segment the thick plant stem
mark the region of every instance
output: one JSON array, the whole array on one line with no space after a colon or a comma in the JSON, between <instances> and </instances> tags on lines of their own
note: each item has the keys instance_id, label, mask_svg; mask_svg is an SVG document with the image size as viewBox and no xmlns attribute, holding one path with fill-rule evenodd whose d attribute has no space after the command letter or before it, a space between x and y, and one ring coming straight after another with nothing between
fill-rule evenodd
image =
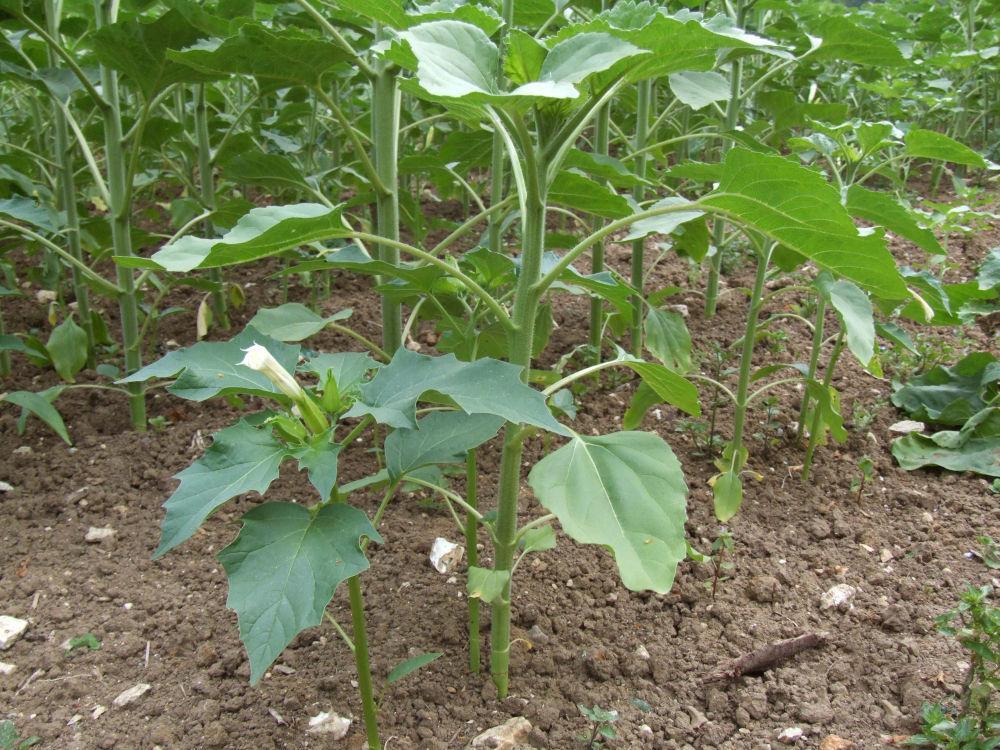
<instances>
[{"instance_id":1,"label":"thick plant stem","mask_svg":"<svg viewBox=\"0 0 1000 750\"><path fill-rule=\"evenodd\" d=\"M509 361L522 368L522 377L526 380L530 366L534 324L539 301L538 292L533 288L539 280L544 249L545 213L545 192L541 182L546 168L533 157L526 171L526 194L524 198L525 213L523 219L521 265L513 308L514 330L509 338ZM511 573L515 554L523 434L519 425L508 423L505 429L502 451L495 532L496 542L494 570ZM492 605L491 642L491 675L501 700L507 696L509 685L510 622L511 610L511 582L509 577L499 598Z\"/></svg>"},{"instance_id":2,"label":"thick plant stem","mask_svg":"<svg viewBox=\"0 0 1000 750\"><path fill-rule=\"evenodd\" d=\"M595 296L591 301L589 344L595 351L594 362L598 364L601 360L601 340L604 322L603 300ZM610 105L605 105L599 111L596 117L593 150L595 154L607 156L609 147ZM599 240L593 247L591 259L591 272L596 274L604 270L604 257L605 249L603 240ZM593 232L599 230L604 221L596 217L593 228Z\"/></svg>"},{"instance_id":3,"label":"thick plant stem","mask_svg":"<svg viewBox=\"0 0 1000 750\"><path fill-rule=\"evenodd\" d=\"M503 198L505 179L505 157L503 141L501 135L495 132L493 136L490 167L490 205L495 207ZM502 83L503 77L503 55L506 30L512 27L513 21L513 0L503 0L501 9L504 23L499 32L500 65L498 67L498 83ZM501 230L504 218L501 213L491 215L487 229L487 247L493 252L498 253L502 252L502 235Z\"/></svg>"},{"instance_id":4,"label":"thick plant stem","mask_svg":"<svg viewBox=\"0 0 1000 750\"><path fill-rule=\"evenodd\" d=\"M771 251L769 246L759 257L742 346L734 416L733 436L729 448L734 466L742 470L742 446L749 403L748 395L757 327L763 304L763 293Z\"/></svg>"},{"instance_id":5,"label":"thick plant stem","mask_svg":"<svg viewBox=\"0 0 1000 750\"><path fill-rule=\"evenodd\" d=\"M813 332L813 339L807 373L807 379L813 380L817 371L819 358L821 352L824 334L825 313L826 299L820 294L817 300L817 306ZM803 394L798 421L797 436L800 440L804 433L804 424L810 403L810 398L807 389Z\"/></svg>"},{"instance_id":6,"label":"thick plant stem","mask_svg":"<svg viewBox=\"0 0 1000 750\"><path fill-rule=\"evenodd\" d=\"M363 594L359 576L354 576L348 579L349 595L352 618L352 630L359 691L362 701L362 708L368 746L372 750L382 750L377 721L377 705L375 701L369 654L364 608Z\"/></svg>"},{"instance_id":7,"label":"thick plant stem","mask_svg":"<svg viewBox=\"0 0 1000 750\"><path fill-rule=\"evenodd\" d=\"M387 62L381 61L372 83L372 128L375 170L385 190L377 192L376 203L376 215L377 233L380 237L395 241L399 241L399 206L397 161L400 108L400 93L395 75ZM381 304L383 333L382 337L383 349L392 354L402 345L402 310L399 302L383 294ZM379 259L397 266L400 260L399 249L381 244L378 251Z\"/></svg>"},{"instance_id":8,"label":"thick plant stem","mask_svg":"<svg viewBox=\"0 0 1000 750\"><path fill-rule=\"evenodd\" d=\"M801 480L804 482L808 481L815 450L819 443L823 427L822 420L822 411L818 404L814 412L810 427L809 441L802 469ZM821 385L828 393L834 372L845 342L843 329L838 335Z\"/></svg>"},{"instance_id":9,"label":"thick plant stem","mask_svg":"<svg viewBox=\"0 0 1000 750\"><path fill-rule=\"evenodd\" d=\"M480 601L478 597L468 597L468 628L469 650L469 667L472 674L479 674L481 669L480 640ZM477 454L476 450L469 450L466 457L466 503L474 509L478 508L478 481ZM467 514L465 528L466 555L469 567L478 565L477 533L478 527L477 520L472 514Z\"/></svg>"},{"instance_id":10,"label":"thick plant stem","mask_svg":"<svg viewBox=\"0 0 1000 750\"><path fill-rule=\"evenodd\" d=\"M0 351L0 376L6 377L10 375L11 369L11 365L10 354L8 350ZM3 336L6 332L5 324L3 319L2 308L0 308L0 336Z\"/></svg>"},{"instance_id":11,"label":"thick plant stem","mask_svg":"<svg viewBox=\"0 0 1000 750\"><path fill-rule=\"evenodd\" d=\"M131 185L126 184L126 159L124 151L117 73L106 66L100 66L102 93L108 105L104 112L104 126L107 178L110 197L109 214L114 252L118 256L133 256L130 231ZM139 309L133 270L119 265L117 271L117 282L121 292L119 303L122 329L125 372L129 375L141 368L141 339L139 333ZM146 430L146 411L144 389L141 383L128 383L130 411L133 427L141 432ZM118 4L109 0L94 0L98 28L115 23L114 11Z\"/></svg>"},{"instance_id":12,"label":"thick plant stem","mask_svg":"<svg viewBox=\"0 0 1000 750\"><path fill-rule=\"evenodd\" d=\"M631 272L631 283L638 292L638 296L633 299L632 344L632 354L641 357L643 346L643 301L644 279L644 237L632 241ZM651 80L643 80L638 83L637 116L634 149L640 151L645 148L648 138L652 88ZM644 151L635 160L636 173L641 177L645 177L648 159L648 155ZM645 187L640 183L634 188L633 195L637 202L641 203L645 196Z\"/></svg>"},{"instance_id":13,"label":"thick plant stem","mask_svg":"<svg viewBox=\"0 0 1000 750\"><path fill-rule=\"evenodd\" d=\"M59 165L58 182L59 207L65 214L65 236L70 254L82 264L84 260L80 237L79 215L76 200L75 174L66 116L61 107L55 106L53 113L56 159ZM74 266L72 270L72 285L81 325L87 337L87 368L95 367L95 337L90 307L89 292L79 268ZM60 12L54 0L46 0L45 9L48 32L54 42L59 39ZM54 68L58 66L59 56L53 45L49 46L49 64Z\"/></svg>"},{"instance_id":14,"label":"thick plant stem","mask_svg":"<svg viewBox=\"0 0 1000 750\"><path fill-rule=\"evenodd\" d=\"M725 223L720 217L716 217L713 224L713 233L712 244L716 253L710 258L709 275L706 287L704 315L708 318L714 317L717 308L722 260L722 248L725 236ZM737 127L742 104L740 95L742 83L742 58L731 61L730 82L730 96L727 104L725 122L727 134L731 132ZM746 15L746 3L742 0L737 1L736 25L742 25ZM732 140L727 138L722 141L722 156L732 147Z\"/></svg>"},{"instance_id":15,"label":"thick plant stem","mask_svg":"<svg viewBox=\"0 0 1000 750\"><path fill-rule=\"evenodd\" d=\"M212 157L209 134L205 84L199 84L196 88L195 115L196 133L198 149L199 183L202 205L207 210L214 210L216 206L215 199L215 187ZM230 326L221 269L210 269L209 276L219 287L211 293L211 307L214 320L223 330L228 330ZM216 235L212 221L205 221L204 232L211 237Z\"/></svg>"}]
</instances>

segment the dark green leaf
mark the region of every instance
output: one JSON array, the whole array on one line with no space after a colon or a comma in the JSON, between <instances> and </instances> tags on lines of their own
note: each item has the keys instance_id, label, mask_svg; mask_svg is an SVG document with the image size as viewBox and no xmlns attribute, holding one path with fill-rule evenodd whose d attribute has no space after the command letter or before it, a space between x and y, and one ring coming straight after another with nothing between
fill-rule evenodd
<instances>
[{"instance_id":1,"label":"dark green leaf","mask_svg":"<svg viewBox=\"0 0 1000 750\"><path fill-rule=\"evenodd\" d=\"M488 414L468 414L461 412L434 412L417 421L417 429L400 428L394 431L386 438L384 445L386 465L391 479L396 480L412 470L429 464L450 463L464 461L466 452L495 437L504 422L503 418Z\"/></svg>"}]
</instances>

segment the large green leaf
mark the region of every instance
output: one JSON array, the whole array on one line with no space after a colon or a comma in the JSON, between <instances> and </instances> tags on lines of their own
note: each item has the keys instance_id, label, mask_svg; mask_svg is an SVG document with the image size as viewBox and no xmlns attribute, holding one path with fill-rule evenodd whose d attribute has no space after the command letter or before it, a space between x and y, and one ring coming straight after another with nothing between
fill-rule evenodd
<instances>
[{"instance_id":1,"label":"large green leaf","mask_svg":"<svg viewBox=\"0 0 1000 750\"><path fill-rule=\"evenodd\" d=\"M154 554L154 560L190 538L210 514L231 498L250 492L264 493L278 474L279 466L287 454L286 448L274 438L269 429L258 429L241 420L237 424L222 430L214 435L212 444L201 458L175 476L181 483L164 505L166 513L163 521L160 544Z\"/></svg>"},{"instance_id":2,"label":"large green leaf","mask_svg":"<svg viewBox=\"0 0 1000 750\"><path fill-rule=\"evenodd\" d=\"M906 385L897 386L892 398L893 404L904 410L914 419L946 425L960 426L998 397L996 383L1000 383L1000 363L994 355L987 352L973 352L951 367L936 366L922 375L912 379Z\"/></svg>"},{"instance_id":3,"label":"large green leaf","mask_svg":"<svg viewBox=\"0 0 1000 750\"><path fill-rule=\"evenodd\" d=\"M238 614L240 634L250 661L252 684L256 684L288 644L303 630L320 624L324 612L340 582L365 571L370 566L359 544L364 536L381 543L382 539L363 511L342 503L326 505L315 511L296 504L270 502L254 509L243 516L244 525L237 539L220 553L219 558L227 573L230 589L226 604Z\"/></svg>"},{"instance_id":4,"label":"large green leaf","mask_svg":"<svg viewBox=\"0 0 1000 750\"><path fill-rule=\"evenodd\" d=\"M548 195L550 202L563 205L573 210L609 218L622 218L633 212L627 199L613 190L579 173L564 170L558 174L550 187Z\"/></svg>"},{"instance_id":5,"label":"large green leaf","mask_svg":"<svg viewBox=\"0 0 1000 750\"><path fill-rule=\"evenodd\" d=\"M652 308L648 313L644 324L645 334L645 344L648 350L667 367L682 374L688 372L691 367L691 337L683 318L679 313Z\"/></svg>"},{"instance_id":6,"label":"large green leaf","mask_svg":"<svg viewBox=\"0 0 1000 750\"><path fill-rule=\"evenodd\" d=\"M599 437L575 436L565 445L541 460L530 472L529 482L540 503L557 516L564 531L578 542L606 545L613 551L622 581L631 591L651 590L662 593L671 589L677 565L686 555L685 529L687 488L680 465L669 446L655 434L640 432L619 432Z\"/></svg>"},{"instance_id":7,"label":"large green leaf","mask_svg":"<svg viewBox=\"0 0 1000 750\"><path fill-rule=\"evenodd\" d=\"M875 327L871 302L867 296L857 285L845 280L833 280L828 274L821 274L816 283L817 288L837 313L846 332L846 337L848 348L864 368L869 367L875 352Z\"/></svg>"},{"instance_id":8,"label":"large green leaf","mask_svg":"<svg viewBox=\"0 0 1000 750\"><path fill-rule=\"evenodd\" d=\"M347 319L352 313L351 309L342 310L326 317L320 316L301 303L286 303L276 308L260 308L248 324L265 335L279 341L290 342L300 341L322 331L329 323Z\"/></svg>"},{"instance_id":9,"label":"large green leaf","mask_svg":"<svg viewBox=\"0 0 1000 750\"><path fill-rule=\"evenodd\" d=\"M159 360L118 381L122 383L142 382L154 378L178 377L167 389L179 397L194 401L203 401L215 396L234 393L270 397L280 397L280 391L266 376L240 364L244 356L244 350L256 343L265 347L288 372L294 372L299 354L299 347L278 342L262 334L251 327L247 328L228 342L200 342L190 347L170 352Z\"/></svg>"},{"instance_id":10,"label":"large green leaf","mask_svg":"<svg viewBox=\"0 0 1000 750\"><path fill-rule=\"evenodd\" d=\"M182 49L175 44L168 54L170 60L214 77L227 78L235 74L252 75L267 88L297 84L318 85L326 73L339 64L349 61L349 55L340 46L296 29L286 28L271 30L260 24L247 24L241 27L238 34L223 40L213 39Z\"/></svg>"},{"instance_id":11,"label":"large green leaf","mask_svg":"<svg viewBox=\"0 0 1000 750\"><path fill-rule=\"evenodd\" d=\"M568 434L567 430L555 420L547 406L543 395L521 381L520 367L488 358L463 363L452 355L431 357L400 348L389 364L381 368L372 380L361 387L361 396L345 417L371 414L378 422L398 428L416 428L415 410L418 399L428 392L440 393L450 398L468 414L493 414L514 423L527 423L561 434Z\"/></svg>"},{"instance_id":12,"label":"large green leaf","mask_svg":"<svg viewBox=\"0 0 1000 750\"><path fill-rule=\"evenodd\" d=\"M271 206L253 209L240 219L234 228L219 239L206 239L187 236L167 245L152 256L153 261L168 271L185 272L198 268L212 268L251 262L311 242L342 236L347 233L341 221L341 210L313 203L305 203L283 206Z\"/></svg>"},{"instance_id":13,"label":"large green leaf","mask_svg":"<svg viewBox=\"0 0 1000 750\"><path fill-rule=\"evenodd\" d=\"M309 192L311 188L302 172L284 155L265 152L258 148L249 137L238 136L233 138L225 153L218 160L224 176L228 179L238 183L260 186L270 190L279 191L291 188L300 192Z\"/></svg>"},{"instance_id":14,"label":"large green leaf","mask_svg":"<svg viewBox=\"0 0 1000 750\"><path fill-rule=\"evenodd\" d=\"M842 16L828 16L815 29L816 35L822 38L822 42L812 57L817 60L839 60L880 67L889 67L903 64L905 60L895 43L887 37L857 25Z\"/></svg>"},{"instance_id":15,"label":"large green leaf","mask_svg":"<svg viewBox=\"0 0 1000 750\"><path fill-rule=\"evenodd\" d=\"M429 464L450 463L464 460L466 452L493 438L504 423L504 419L490 414L467 414L463 412L451 411L432 413L417 421L417 429L396 429L386 439L384 445L386 465L390 478L394 480L413 470Z\"/></svg>"},{"instance_id":16,"label":"large green leaf","mask_svg":"<svg viewBox=\"0 0 1000 750\"><path fill-rule=\"evenodd\" d=\"M648 386L658 398L648 404L642 411L643 415L654 403L666 402L694 416L700 416L701 410L697 388L689 381L666 366L654 363L646 362L630 358L622 363L641 376L644 385Z\"/></svg>"},{"instance_id":17,"label":"large green leaf","mask_svg":"<svg viewBox=\"0 0 1000 750\"><path fill-rule=\"evenodd\" d=\"M977 275L977 285L979 290L984 291L992 290L1000 287L1000 245L991 250L982 264Z\"/></svg>"},{"instance_id":18,"label":"large green leaf","mask_svg":"<svg viewBox=\"0 0 1000 750\"><path fill-rule=\"evenodd\" d=\"M88 356L88 342L86 332L70 317L53 329L46 344L46 349L51 359L53 366L61 378L70 383L75 382L74 377L86 364Z\"/></svg>"},{"instance_id":19,"label":"large green leaf","mask_svg":"<svg viewBox=\"0 0 1000 750\"><path fill-rule=\"evenodd\" d=\"M671 90L676 98L694 110L700 110L716 101L727 101L730 97L730 82L722 75L713 71L704 72L692 71L683 71L669 75L668 79Z\"/></svg>"},{"instance_id":20,"label":"large green leaf","mask_svg":"<svg viewBox=\"0 0 1000 750\"><path fill-rule=\"evenodd\" d=\"M913 214L888 194L869 190L859 185L852 185L847 192L846 209L854 216L882 226L900 236L910 240L929 253L942 254L946 252L940 244L932 231L920 226Z\"/></svg>"},{"instance_id":21,"label":"large green leaf","mask_svg":"<svg viewBox=\"0 0 1000 750\"><path fill-rule=\"evenodd\" d=\"M692 205L692 210L679 210L674 212L637 220L630 227L630 231L623 239L627 241L643 238L651 234L670 234L683 224L698 219L705 213ZM670 196L659 200L649 208L656 209L674 206L682 207L692 202L678 196Z\"/></svg>"},{"instance_id":22,"label":"large green leaf","mask_svg":"<svg viewBox=\"0 0 1000 750\"><path fill-rule=\"evenodd\" d=\"M781 157L735 148L727 154L721 181L717 190L698 201L698 205L710 207L759 232L810 259L823 269L852 280L878 297L890 300L901 300L908 297L906 286L880 236L861 234L842 205L837 191L816 172Z\"/></svg>"},{"instance_id":23,"label":"large green leaf","mask_svg":"<svg viewBox=\"0 0 1000 750\"><path fill-rule=\"evenodd\" d=\"M62 228L64 221L64 216L49 206L40 203L30 198L18 194L7 198L0 199L0 213L48 232L55 232Z\"/></svg>"},{"instance_id":24,"label":"large green leaf","mask_svg":"<svg viewBox=\"0 0 1000 750\"><path fill-rule=\"evenodd\" d=\"M991 477L1000 477L1000 406L984 409L971 417L959 431L941 431L929 436L911 433L893 442L892 453L902 468L912 470L926 466L935 466L958 472L968 471Z\"/></svg>"},{"instance_id":25,"label":"large green leaf","mask_svg":"<svg viewBox=\"0 0 1000 750\"><path fill-rule=\"evenodd\" d=\"M207 80L211 77L170 60L167 55L168 50L185 48L195 43L206 34L192 25L179 11L171 10L151 22L142 22L137 19L123 20L98 30L92 37L94 51L102 63L120 72L139 88L148 101L166 87L178 82Z\"/></svg>"},{"instance_id":26,"label":"large green leaf","mask_svg":"<svg viewBox=\"0 0 1000 750\"><path fill-rule=\"evenodd\" d=\"M979 154L963 144L943 134L926 129L914 128L907 133L904 139L906 153L910 156L926 158L955 163L978 168L983 168L987 166L985 159Z\"/></svg>"}]
</instances>

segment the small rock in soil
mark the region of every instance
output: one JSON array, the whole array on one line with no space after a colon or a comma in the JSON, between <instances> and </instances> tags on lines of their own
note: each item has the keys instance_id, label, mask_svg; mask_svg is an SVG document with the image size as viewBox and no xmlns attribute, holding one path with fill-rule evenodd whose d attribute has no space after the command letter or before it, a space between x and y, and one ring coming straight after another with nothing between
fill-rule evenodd
<instances>
[{"instance_id":1,"label":"small rock in soil","mask_svg":"<svg viewBox=\"0 0 1000 750\"><path fill-rule=\"evenodd\" d=\"M799 718L803 721L810 724L821 725L826 724L833 720L834 716L834 711L828 701L816 701L818 702L807 704L799 709Z\"/></svg>"},{"instance_id":2,"label":"small rock in soil","mask_svg":"<svg viewBox=\"0 0 1000 750\"><path fill-rule=\"evenodd\" d=\"M113 538L117 534L116 530L110 527L90 527L86 533L85 538L86 543L100 543Z\"/></svg>"},{"instance_id":3,"label":"small rock in soil","mask_svg":"<svg viewBox=\"0 0 1000 750\"><path fill-rule=\"evenodd\" d=\"M926 426L923 422L911 420L903 420L890 425L888 429L891 432L903 434L914 432L923 432Z\"/></svg>"},{"instance_id":4,"label":"small rock in soil","mask_svg":"<svg viewBox=\"0 0 1000 750\"><path fill-rule=\"evenodd\" d=\"M798 727L790 727L782 730L778 735L778 740L786 744L794 744L803 737L804 733L802 729Z\"/></svg>"},{"instance_id":5,"label":"small rock in soil","mask_svg":"<svg viewBox=\"0 0 1000 750\"><path fill-rule=\"evenodd\" d=\"M533 645L544 646L550 642L551 637L547 634L536 624L528 630L527 635Z\"/></svg>"},{"instance_id":6,"label":"small rock in soil","mask_svg":"<svg viewBox=\"0 0 1000 750\"><path fill-rule=\"evenodd\" d=\"M0 492L11 492L15 489L11 484L5 481L0 481Z\"/></svg>"},{"instance_id":7,"label":"small rock in soil","mask_svg":"<svg viewBox=\"0 0 1000 750\"><path fill-rule=\"evenodd\" d=\"M852 607L849 601L857 592L856 588L847 584L837 584L825 592L821 598L820 608L824 610L835 608L839 609L843 611Z\"/></svg>"},{"instance_id":8,"label":"small rock in soil","mask_svg":"<svg viewBox=\"0 0 1000 750\"><path fill-rule=\"evenodd\" d=\"M635 649L635 655L639 658L645 661L650 660L651 656L646 648L642 643Z\"/></svg>"},{"instance_id":9,"label":"small rock in soil","mask_svg":"<svg viewBox=\"0 0 1000 750\"><path fill-rule=\"evenodd\" d=\"M340 716L333 712L322 712L310 718L306 732L312 734L320 734L329 735L331 739L337 740L345 737L350 728L352 722L350 718Z\"/></svg>"},{"instance_id":10,"label":"small rock in soil","mask_svg":"<svg viewBox=\"0 0 1000 750\"><path fill-rule=\"evenodd\" d=\"M776 577L769 575L760 575L752 577L749 583L747 592L750 599L755 602L762 603L772 603L777 601L780 597L781 585Z\"/></svg>"},{"instance_id":11,"label":"small rock in soil","mask_svg":"<svg viewBox=\"0 0 1000 750\"><path fill-rule=\"evenodd\" d=\"M16 664L3 662L0 662L0 675L9 675L16 671L17 667Z\"/></svg>"},{"instance_id":12,"label":"small rock in soil","mask_svg":"<svg viewBox=\"0 0 1000 750\"><path fill-rule=\"evenodd\" d=\"M819 518L815 518L809 527L809 532L814 539L818 541L821 541L828 538L832 531L830 524L825 519Z\"/></svg>"},{"instance_id":13,"label":"small rock in soil","mask_svg":"<svg viewBox=\"0 0 1000 750\"><path fill-rule=\"evenodd\" d=\"M819 750L851 750L855 747L855 743L851 741L835 735L828 735L820 742Z\"/></svg>"},{"instance_id":14,"label":"small rock in soil","mask_svg":"<svg viewBox=\"0 0 1000 750\"><path fill-rule=\"evenodd\" d=\"M151 690L151 685L147 683L139 683L121 693L113 700L113 706L121 708L126 706L134 702Z\"/></svg>"},{"instance_id":15,"label":"small rock in soil","mask_svg":"<svg viewBox=\"0 0 1000 750\"><path fill-rule=\"evenodd\" d=\"M467 746L467 750L489 749L494 750L512 750L524 742L532 732L532 725L525 717L513 717L501 725L490 728L475 737Z\"/></svg>"},{"instance_id":16,"label":"small rock in soil","mask_svg":"<svg viewBox=\"0 0 1000 750\"><path fill-rule=\"evenodd\" d=\"M638 728L638 733L639 737L645 740L652 740L654 737L654 733L652 729L649 725L643 724Z\"/></svg>"},{"instance_id":17,"label":"small rock in soil","mask_svg":"<svg viewBox=\"0 0 1000 750\"><path fill-rule=\"evenodd\" d=\"M19 618L3 615L0 618L0 650L8 650L23 634L29 625L28 621Z\"/></svg>"}]
</instances>

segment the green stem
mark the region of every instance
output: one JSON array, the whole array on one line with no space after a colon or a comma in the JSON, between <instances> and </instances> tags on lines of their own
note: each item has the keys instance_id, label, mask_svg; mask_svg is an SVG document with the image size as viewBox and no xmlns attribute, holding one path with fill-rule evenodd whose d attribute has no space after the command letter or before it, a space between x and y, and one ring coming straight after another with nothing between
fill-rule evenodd
<instances>
[{"instance_id":1,"label":"green stem","mask_svg":"<svg viewBox=\"0 0 1000 750\"><path fill-rule=\"evenodd\" d=\"M714 316L717 308L725 231L725 223L721 217L716 217L713 224L713 237L712 242L716 253L711 257L705 299L705 315L708 319ZM728 132L733 131L737 125L741 108L742 58L731 61L730 84L730 96L727 104L725 126ZM746 11L746 4L744 0L737 0L736 23L739 27L745 19ZM732 147L732 140L727 139L722 142L722 156Z\"/></svg>"},{"instance_id":2,"label":"green stem","mask_svg":"<svg viewBox=\"0 0 1000 750\"><path fill-rule=\"evenodd\" d=\"M374 696L364 609L363 594L359 576L352 576L348 581L355 659L365 727L369 750L381 750L382 746L380 739L377 720L377 706Z\"/></svg>"},{"instance_id":3,"label":"green stem","mask_svg":"<svg viewBox=\"0 0 1000 750\"><path fill-rule=\"evenodd\" d=\"M491 185L490 200L491 206L495 206L503 199L505 176L505 163L504 144L501 134L495 130L492 141L490 176ZM497 75L499 84L503 84L503 55L505 50L506 30L513 26L513 0L503 0L501 9L504 23L501 27L498 45L500 52L500 62ZM502 249L502 241L501 230L503 216L498 213L490 217L487 233L487 245L490 250L496 253L500 253Z\"/></svg>"},{"instance_id":4,"label":"green stem","mask_svg":"<svg viewBox=\"0 0 1000 750\"><path fill-rule=\"evenodd\" d=\"M0 376L6 377L6 376L10 375L11 369L10 350L4 350L0 352ZM6 331L3 316L2 308L0 308L0 336L5 335Z\"/></svg>"},{"instance_id":5,"label":"green stem","mask_svg":"<svg viewBox=\"0 0 1000 750\"><path fill-rule=\"evenodd\" d=\"M811 425L807 450L802 469L801 480L804 482L808 481L815 450L819 443L823 427L822 418L822 410L818 405L814 411ZM845 341L843 330L841 330L838 335L826 369L822 386L825 390L829 391L835 369L841 353L844 347Z\"/></svg>"},{"instance_id":6,"label":"green stem","mask_svg":"<svg viewBox=\"0 0 1000 750\"><path fill-rule=\"evenodd\" d=\"M819 358L823 344L826 300L821 293L817 299L816 315L813 327L813 337L807 373L807 380L814 380L818 366ZM801 439L804 433L804 424L808 411L810 400L808 390L804 390L799 413L797 433L797 438Z\"/></svg>"},{"instance_id":7,"label":"green stem","mask_svg":"<svg viewBox=\"0 0 1000 750\"><path fill-rule=\"evenodd\" d=\"M601 359L601 344L604 322L604 314L603 301L596 296L591 299L589 342L594 351L595 363L599 363ZM604 105L599 111L596 118L593 150L595 154L608 156L609 141L610 105ZM595 274L604 271L605 249L603 242L599 242L592 248L591 263L591 272ZM593 227L595 231L600 229L604 222L599 218L595 218Z\"/></svg>"},{"instance_id":8,"label":"green stem","mask_svg":"<svg viewBox=\"0 0 1000 750\"><path fill-rule=\"evenodd\" d=\"M643 353L643 326L644 254L645 238L642 237L632 241L631 266L631 283L638 293L633 299L633 316L631 336L633 354L638 357ZM649 134L649 118L652 94L652 81L648 80L639 81L637 95L637 120L633 148L638 151L646 146ZM644 154L636 159L635 170L640 177L645 177L648 157ZM641 182L633 189L633 196L638 204L645 199L645 187Z\"/></svg>"},{"instance_id":9,"label":"green stem","mask_svg":"<svg viewBox=\"0 0 1000 750\"><path fill-rule=\"evenodd\" d=\"M468 597L468 629L469 651L469 666L471 673L479 675L481 667L480 644L480 601L478 597ZM475 449L467 451L466 462L466 503L475 509L478 504L478 482L477 453ZM478 537L477 533L478 527L477 519L470 514L466 514L465 534L466 552L469 567L478 565Z\"/></svg>"},{"instance_id":10,"label":"green stem","mask_svg":"<svg viewBox=\"0 0 1000 750\"><path fill-rule=\"evenodd\" d=\"M198 149L198 157L200 196L203 207L210 211L215 211L215 188L209 132L205 84L198 84L196 88L196 98L194 111ZM211 292L211 307L214 320L226 331L230 328L227 306L223 285L222 269L216 268L209 271L210 279L217 284L217 288ZM215 237L215 229L212 221L206 221L204 227L205 235Z\"/></svg>"}]
</instances>

